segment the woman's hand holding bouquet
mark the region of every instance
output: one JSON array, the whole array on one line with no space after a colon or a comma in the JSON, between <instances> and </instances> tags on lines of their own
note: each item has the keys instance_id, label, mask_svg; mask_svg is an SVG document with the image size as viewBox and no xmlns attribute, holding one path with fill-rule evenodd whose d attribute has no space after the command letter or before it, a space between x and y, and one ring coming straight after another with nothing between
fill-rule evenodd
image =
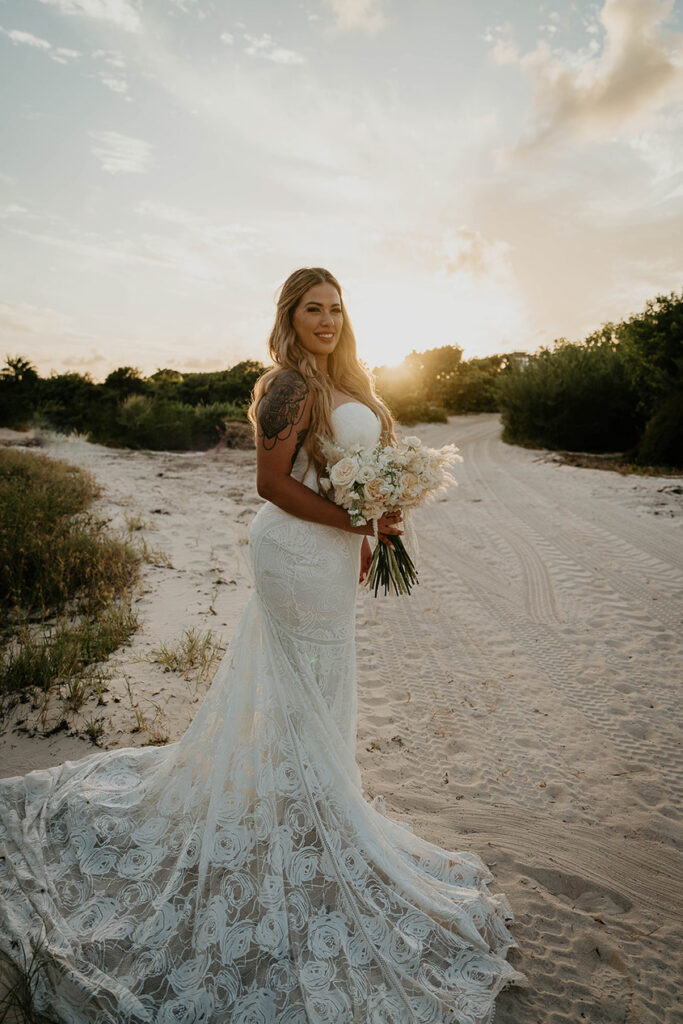
<instances>
[{"instance_id":1,"label":"woman's hand holding bouquet","mask_svg":"<svg viewBox=\"0 0 683 1024\"><path fill-rule=\"evenodd\" d=\"M380 522L396 524L403 517L409 529L407 513L439 492L458 483L447 469L462 459L456 446L451 444L438 449L425 447L417 436L409 436L387 445L378 444L372 448L353 446L345 448L327 438L323 442L323 452L327 461L327 476L320 479L321 490L333 501L349 511L352 526L361 526L372 522L374 535L385 543L377 543L365 580L365 585L372 587L376 597L381 584L386 595L392 587L396 594L409 594L412 586L418 582L414 562L399 534L381 534Z\"/></svg>"}]
</instances>

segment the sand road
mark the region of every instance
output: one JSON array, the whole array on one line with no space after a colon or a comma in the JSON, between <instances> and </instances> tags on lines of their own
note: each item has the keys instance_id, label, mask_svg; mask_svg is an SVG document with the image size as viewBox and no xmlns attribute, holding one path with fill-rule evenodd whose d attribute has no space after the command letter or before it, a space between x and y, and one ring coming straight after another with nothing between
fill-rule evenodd
<instances>
[{"instance_id":1,"label":"sand road","mask_svg":"<svg viewBox=\"0 0 683 1024\"><path fill-rule=\"evenodd\" d=\"M428 444L458 443L464 460L455 470L460 486L418 512L420 584L409 599L375 599L363 590L358 603L359 755L367 795L384 794L388 814L409 821L420 834L451 850L474 850L496 875L492 890L506 892L515 912L513 963L529 975L530 988L508 990L499 996L495 1024L603 1024L672 1024L683 1020L676 988L683 941L683 869L680 853L683 761L680 730L683 653L683 479L630 476L560 465L546 452L503 445L498 415L481 413L413 429ZM253 452L194 455L117 451L73 441L48 444L44 451L91 469L106 489L98 508L116 524L136 515L145 524L138 534L169 554L172 565L147 565L136 605L143 623L131 646L113 655L107 704L94 709L106 722L107 747L149 743L149 735L132 731L131 691L142 707L160 706L171 741L180 738L211 680L189 684L143 659L161 641L171 642L187 627L215 628L226 643L251 590L245 531L260 501L255 491ZM31 719L24 705L0 735L0 775L18 774L93 751L89 743L65 730L46 739L31 735Z\"/></svg>"}]
</instances>

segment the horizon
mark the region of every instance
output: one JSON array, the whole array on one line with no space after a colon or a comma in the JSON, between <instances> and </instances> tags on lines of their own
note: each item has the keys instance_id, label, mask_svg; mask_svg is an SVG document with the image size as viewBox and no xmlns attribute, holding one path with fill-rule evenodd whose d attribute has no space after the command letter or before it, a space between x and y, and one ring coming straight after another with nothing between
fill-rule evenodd
<instances>
[{"instance_id":1,"label":"horizon","mask_svg":"<svg viewBox=\"0 0 683 1024\"><path fill-rule=\"evenodd\" d=\"M0 169L0 222L6 258L0 298L0 341L5 355L27 357L40 373L89 372L95 380L124 365L137 366L144 377L181 363L188 373L225 369L247 358L264 362L277 289L297 266L327 266L340 281L361 357L370 367L397 365L410 351L460 345L464 359L550 347L556 339L580 340L603 325L639 313L647 301L681 287L680 237L683 233L683 76L681 11L672 0L615 0L529 4L487 0L472 8L431 0L417 6L401 0L307 0L222 6L201 0L8 0L0 13L0 51L8 82L3 111L5 150Z\"/></svg>"}]
</instances>

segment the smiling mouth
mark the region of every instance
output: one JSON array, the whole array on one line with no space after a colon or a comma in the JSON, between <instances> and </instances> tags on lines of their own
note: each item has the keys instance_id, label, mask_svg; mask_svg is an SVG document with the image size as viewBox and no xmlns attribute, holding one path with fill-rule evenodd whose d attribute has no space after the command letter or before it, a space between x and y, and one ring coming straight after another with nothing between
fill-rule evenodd
<instances>
[{"instance_id":1,"label":"smiling mouth","mask_svg":"<svg viewBox=\"0 0 683 1024\"><path fill-rule=\"evenodd\" d=\"M331 340L335 337L334 333L317 333L316 336L317 336L324 340Z\"/></svg>"}]
</instances>

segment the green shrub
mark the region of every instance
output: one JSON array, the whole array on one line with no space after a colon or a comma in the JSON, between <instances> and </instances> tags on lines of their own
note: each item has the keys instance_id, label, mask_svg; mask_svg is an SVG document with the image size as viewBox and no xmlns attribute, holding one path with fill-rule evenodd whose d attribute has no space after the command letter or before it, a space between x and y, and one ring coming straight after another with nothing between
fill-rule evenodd
<instances>
[{"instance_id":1,"label":"green shrub","mask_svg":"<svg viewBox=\"0 0 683 1024\"><path fill-rule=\"evenodd\" d=\"M642 465L673 467L683 467L683 390L672 392L664 401L661 407L646 424L645 430L636 450L636 461Z\"/></svg>"},{"instance_id":2,"label":"green shrub","mask_svg":"<svg viewBox=\"0 0 683 1024\"><path fill-rule=\"evenodd\" d=\"M128 588L136 577L140 558L132 548L104 532L106 524L87 511L100 489L90 474L63 461L50 459L40 454L7 449L0 451L0 608L6 610L20 608L25 612L61 612L74 598L93 609L101 607Z\"/></svg>"},{"instance_id":3,"label":"green shrub","mask_svg":"<svg viewBox=\"0 0 683 1024\"><path fill-rule=\"evenodd\" d=\"M386 401L395 419L403 425L413 425L418 422L447 422L447 411L442 407L433 405L424 399L389 397Z\"/></svg>"},{"instance_id":4,"label":"green shrub","mask_svg":"<svg viewBox=\"0 0 683 1024\"><path fill-rule=\"evenodd\" d=\"M638 393L638 407L646 419L660 413L670 394L683 391L683 291L680 297L673 292L669 295L657 295L655 300L648 301L643 312L631 317L616 327L620 354L629 377Z\"/></svg>"},{"instance_id":5,"label":"green shrub","mask_svg":"<svg viewBox=\"0 0 683 1024\"><path fill-rule=\"evenodd\" d=\"M123 643L138 626L137 615L130 609L131 594L142 558L133 546L106 533L106 522L95 517L88 508L100 490L92 475L64 461L50 459L41 454L7 449L0 451L0 609L3 613L0 635L0 719L11 710L26 690L43 691L46 712L53 687L58 688L65 709L77 710L100 687L93 667Z\"/></svg>"},{"instance_id":6,"label":"green shrub","mask_svg":"<svg viewBox=\"0 0 683 1024\"><path fill-rule=\"evenodd\" d=\"M554 350L544 349L521 367L513 364L499 376L496 391L504 428L503 437L507 442L535 444L540 446L590 452L629 450L638 441L643 418L636 411L637 395L614 345L602 336L593 335L585 344L571 344L564 339L556 340Z\"/></svg>"},{"instance_id":7,"label":"green shrub","mask_svg":"<svg viewBox=\"0 0 683 1024\"><path fill-rule=\"evenodd\" d=\"M102 443L156 450L178 450L205 449L219 442L221 428L226 420L247 420L244 409L228 403L192 406L177 401L155 400L145 395L128 396L107 420L91 431L91 438Z\"/></svg>"}]
</instances>

